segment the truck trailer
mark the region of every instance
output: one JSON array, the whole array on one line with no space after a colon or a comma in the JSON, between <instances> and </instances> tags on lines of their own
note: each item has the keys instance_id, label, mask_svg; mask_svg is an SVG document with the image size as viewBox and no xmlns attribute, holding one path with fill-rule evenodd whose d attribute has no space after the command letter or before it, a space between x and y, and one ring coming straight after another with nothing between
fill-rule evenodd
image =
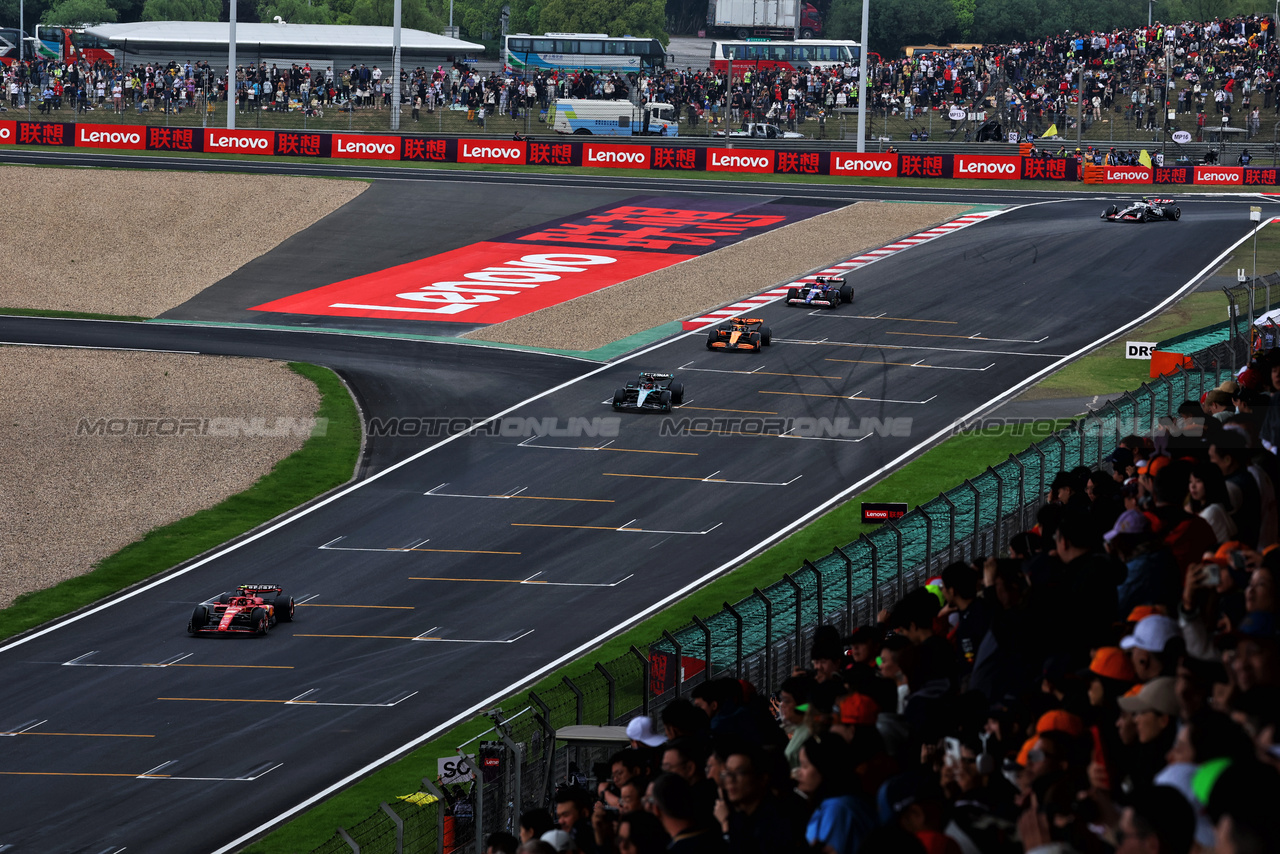
<instances>
[{"instance_id":1,"label":"truck trailer","mask_svg":"<svg viewBox=\"0 0 1280 854\"><path fill-rule=\"evenodd\" d=\"M799 38L812 38L822 35L822 21L815 6L810 3L799 4L796 0L709 0L707 18L709 34L735 37L742 40L751 37L792 37L796 32L796 15L799 8Z\"/></svg>"}]
</instances>

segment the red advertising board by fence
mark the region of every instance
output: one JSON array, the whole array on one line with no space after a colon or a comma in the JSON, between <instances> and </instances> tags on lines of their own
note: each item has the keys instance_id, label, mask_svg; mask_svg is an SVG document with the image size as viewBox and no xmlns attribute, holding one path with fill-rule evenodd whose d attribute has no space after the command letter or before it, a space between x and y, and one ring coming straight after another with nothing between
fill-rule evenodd
<instances>
[{"instance_id":1,"label":"red advertising board by fence","mask_svg":"<svg viewBox=\"0 0 1280 854\"><path fill-rule=\"evenodd\" d=\"M456 138L244 129L197 128L0 121L0 144L54 145L199 153L214 152L242 155L396 160L447 163L582 166L605 169L740 172L760 174L803 174L860 177L891 177L1077 180L1077 163L1071 159L1049 159L1000 155L902 154L864 154L797 149L664 144L644 145L577 140L543 141Z\"/></svg>"}]
</instances>

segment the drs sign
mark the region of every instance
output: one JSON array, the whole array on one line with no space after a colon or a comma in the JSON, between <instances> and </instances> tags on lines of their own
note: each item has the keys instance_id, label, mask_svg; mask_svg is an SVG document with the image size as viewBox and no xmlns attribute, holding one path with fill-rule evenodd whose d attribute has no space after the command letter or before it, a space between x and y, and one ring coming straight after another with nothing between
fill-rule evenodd
<instances>
[{"instance_id":1,"label":"drs sign","mask_svg":"<svg viewBox=\"0 0 1280 854\"><path fill-rule=\"evenodd\" d=\"M1157 342L1148 342L1128 341L1125 346L1125 351L1126 359L1135 360L1150 360L1153 352L1155 351Z\"/></svg>"}]
</instances>

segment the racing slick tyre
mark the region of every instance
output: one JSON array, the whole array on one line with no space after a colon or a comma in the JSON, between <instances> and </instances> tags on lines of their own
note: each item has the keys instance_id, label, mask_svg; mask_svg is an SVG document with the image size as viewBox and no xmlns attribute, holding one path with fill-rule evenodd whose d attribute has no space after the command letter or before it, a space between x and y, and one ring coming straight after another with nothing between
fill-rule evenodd
<instances>
[{"instance_id":1,"label":"racing slick tyre","mask_svg":"<svg viewBox=\"0 0 1280 854\"><path fill-rule=\"evenodd\" d=\"M621 410L625 404L626 398L626 389L620 388L615 390L612 405L615 410Z\"/></svg>"},{"instance_id":2,"label":"racing slick tyre","mask_svg":"<svg viewBox=\"0 0 1280 854\"><path fill-rule=\"evenodd\" d=\"M760 333L763 346L771 346L772 336L771 328L766 326L761 328Z\"/></svg>"},{"instance_id":3,"label":"racing slick tyre","mask_svg":"<svg viewBox=\"0 0 1280 854\"><path fill-rule=\"evenodd\" d=\"M269 629L269 623L267 609L259 607L253 609L250 615L250 624L253 629L253 633L261 636L266 635Z\"/></svg>"},{"instance_id":4,"label":"racing slick tyre","mask_svg":"<svg viewBox=\"0 0 1280 854\"><path fill-rule=\"evenodd\" d=\"M198 635L199 631L208 623L208 607L204 605L198 605L194 610L187 628L188 632L193 635Z\"/></svg>"},{"instance_id":5,"label":"racing slick tyre","mask_svg":"<svg viewBox=\"0 0 1280 854\"><path fill-rule=\"evenodd\" d=\"M1174 222L1180 220L1181 212L1179 207L1174 207L1170 212L1170 217Z\"/></svg>"},{"instance_id":6,"label":"racing slick tyre","mask_svg":"<svg viewBox=\"0 0 1280 854\"><path fill-rule=\"evenodd\" d=\"M683 403L684 395L684 387L682 383L675 382L670 384L667 389L670 392L673 405L679 405Z\"/></svg>"},{"instance_id":7,"label":"racing slick tyre","mask_svg":"<svg viewBox=\"0 0 1280 854\"><path fill-rule=\"evenodd\" d=\"M761 333L757 332L752 332L749 336L748 341L749 345L753 348L753 352L758 353L762 352L763 346Z\"/></svg>"},{"instance_id":8,"label":"racing slick tyre","mask_svg":"<svg viewBox=\"0 0 1280 854\"><path fill-rule=\"evenodd\" d=\"M845 284L840 287L839 291L842 302L850 304L853 302L853 296L854 294L852 285Z\"/></svg>"},{"instance_id":9,"label":"racing slick tyre","mask_svg":"<svg viewBox=\"0 0 1280 854\"><path fill-rule=\"evenodd\" d=\"M1118 213L1118 207L1114 204L1107 207L1102 216L1103 220Z\"/></svg>"},{"instance_id":10,"label":"racing slick tyre","mask_svg":"<svg viewBox=\"0 0 1280 854\"><path fill-rule=\"evenodd\" d=\"M287 596L282 593L277 595L274 601L274 605L275 617L277 622L292 622L294 618L295 608L295 603L292 597Z\"/></svg>"},{"instance_id":11,"label":"racing slick tyre","mask_svg":"<svg viewBox=\"0 0 1280 854\"><path fill-rule=\"evenodd\" d=\"M713 349L713 345L718 339L718 329L713 329L708 333L708 337L706 345L707 349Z\"/></svg>"},{"instance_id":12,"label":"racing slick tyre","mask_svg":"<svg viewBox=\"0 0 1280 854\"><path fill-rule=\"evenodd\" d=\"M802 298L799 288L789 288L787 292L787 298L788 302L792 300L798 300Z\"/></svg>"},{"instance_id":13,"label":"racing slick tyre","mask_svg":"<svg viewBox=\"0 0 1280 854\"><path fill-rule=\"evenodd\" d=\"M663 390L659 396L659 403L663 411L670 412L673 405L673 395L671 391L667 390Z\"/></svg>"}]
</instances>

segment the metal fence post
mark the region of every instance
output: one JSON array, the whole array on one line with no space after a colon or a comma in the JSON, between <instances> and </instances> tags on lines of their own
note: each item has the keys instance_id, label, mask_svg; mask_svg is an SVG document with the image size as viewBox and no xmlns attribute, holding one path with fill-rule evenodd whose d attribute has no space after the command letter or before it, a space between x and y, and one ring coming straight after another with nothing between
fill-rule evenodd
<instances>
[{"instance_id":1,"label":"metal fence post","mask_svg":"<svg viewBox=\"0 0 1280 854\"><path fill-rule=\"evenodd\" d=\"M712 655L712 633L710 629L703 620L696 616L693 616L694 623L703 631L705 640L705 652L704 683L711 681Z\"/></svg>"},{"instance_id":2,"label":"metal fence post","mask_svg":"<svg viewBox=\"0 0 1280 854\"><path fill-rule=\"evenodd\" d=\"M768 597L757 587L753 589L753 594L759 596L764 603L765 613L766 638L764 647L765 655L765 662L766 682L771 686L773 677L772 663L773 659L772 642L772 604Z\"/></svg>"},{"instance_id":3,"label":"metal fence post","mask_svg":"<svg viewBox=\"0 0 1280 854\"><path fill-rule=\"evenodd\" d=\"M428 778L423 777L422 782L425 789L436 798L437 814L436 854L444 854L445 799L442 791Z\"/></svg>"},{"instance_id":4,"label":"metal fence post","mask_svg":"<svg viewBox=\"0 0 1280 854\"><path fill-rule=\"evenodd\" d=\"M1066 471L1066 444L1059 431L1050 435L1049 440L1056 441L1059 447L1059 471ZM1136 404L1134 410L1136 415Z\"/></svg>"},{"instance_id":5,"label":"metal fence post","mask_svg":"<svg viewBox=\"0 0 1280 854\"><path fill-rule=\"evenodd\" d=\"M805 558L803 565L813 573L817 580L816 590L817 596L817 604L818 624L826 624L823 605L823 592L824 580L821 571L809 560Z\"/></svg>"},{"instance_id":6,"label":"metal fence post","mask_svg":"<svg viewBox=\"0 0 1280 854\"><path fill-rule=\"evenodd\" d=\"M896 539L896 604L903 600L905 583L904 576L903 554L904 546L904 539L901 531L893 521L886 519L884 524L892 531Z\"/></svg>"},{"instance_id":7,"label":"metal fence post","mask_svg":"<svg viewBox=\"0 0 1280 854\"><path fill-rule=\"evenodd\" d=\"M835 546L834 551L841 557L845 564L846 597L844 607L846 618L846 629L848 633L852 633L853 627L853 596L852 592L853 580L853 560L840 548Z\"/></svg>"},{"instance_id":8,"label":"metal fence post","mask_svg":"<svg viewBox=\"0 0 1280 854\"><path fill-rule=\"evenodd\" d=\"M485 854L484 847L484 811L483 807L484 801L484 777L482 768L477 767L473 769L474 778L472 792L475 800L474 813L475 841L477 854ZM467 758L462 748L458 748L457 752L465 762Z\"/></svg>"},{"instance_id":9,"label":"metal fence post","mask_svg":"<svg viewBox=\"0 0 1280 854\"><path fill-rule=\"evenodd\" d=\"M976 554L976 550L978 543L981 521L981 512L980 503L981 495L980 491L970 479L965 479L962 484L972 490L973 496L974 516L969 557L971 560Z\"/></svg>"},{"instance_id":10,"label":"metal fence post","mask_svg":"<svg viewBox=\"0 0 1280 854\"><path fill-rule=\"evenodd\" d=\"M511 801L514 805L514 810L517 816L523 810L522 793L521 766L523 757L514 740L510 737L509 728L501 719L501 709L496 709L491 714L495 728L505 746L510 752L512 760L506 766L508 770L514 769L512 776L512 796ZM612 713L610 713L610 722L612 722Z\"/></svg>"},{"instance_id":11,"label":"metal fence post","mask_svg":"<svg viewBox=\"0 0 1280 854\"><path fill-rule=\"evenodd\" d=\"M956 532L955 529L956 507L953 501L944 493L940 493L939 497L948 507L949 512L948 521L948 563L955 563Z\"/></svg>"},{"instance_id":12,"label":"metal fence post","mask_svg":"<svg viewBox=\"0 0 1280 854\"><path fill-rule=\"evenodd\" d=\"M864 533L859 539L865 541L870 550L871 558L871 582L872 606L871 613L872 619L876 619L880 611L879 602L878 563L878 550L874 543Z\"/></svg>"},{"instance_id":13,"label":"metal fence post","mask_svg":"<svg viewBox=\"0 0 1280 854\"><path fill-rule=\"evenodd\" d=\"M930 563L931 559L933 534L932 530L933 526L933 522L931 517L923 505L917 508L925 524L925 547L924 564L926 568L926 573L930 573L932 569Z\"/></svg>"},{"instance_id":14,"label":"metal fence post","mask_svg":"<svg viewBox=\"0 0 1280 854\"><path fill-rule=\"evenodd\" d=\"M1003 526L1003 507L1004 479L994 467L987 468L997 481L996 516L993 531L992 549L987 553L992 556L998 556L1002 539L1001 534Z\"/></svg>"},{"instance_id":15,"label":"metal fence post","mask_svg":"<svg viewBox=\"0 0 1280 854\"><path fill-rule=\"evenodd\" d=\"M576 700L576 707L575 722L578 726L583 724L584 710L584 694L572 681L568 676L562 677L563 684L565 684L575 696Z\"/></svg>"},{"instance_id":16,"label":"metal fence post","mask_svg":"<svg viewBox=\"0 0 1280 854\"><path fill-rule=\"evenodd\" d=\"M1017 455L1010 454L1009 459L1017 467L1018 473L1018 515L1019 529L1024 529L1028 527L1026 524L1026 514L1027 504L1025 484L1025 466Z\"/></svg>"},{"instance_id":17,"label":"metal fence post","mask_svg":"<svg viewBox=\"0 0 1280 854\"><path fill-rule=\"evenodd\" d=\"M1047 457L1040 441L1031 446L1030 450L1036 453L1039 459L1039 467L1038 488L1036 494L1036 500L1038 501L1043 499L1046 489L1046 479Z\"/></svg>"},{"instance_id":18,"label":"metal fence post","mask_svg":"<svg viewBox=\"0 0 1280 854\"><path fill-rule=\"evenodd\" d=\"M670 632L664 629L662 633L663 637L672 645L675 651L676 664L675 679L675 694L677 699L682 697L683 670L682 665L682 646Z\"/></svg>"},{"instance_id":19,"label":"metal fence post","mask_svg":"<svg viewBox=\"0 0 1280 854\"><path fill-rule=\"evenodd\" d=\"M743 636L744 620L740 613L725 600L722 607L734 618L736 625L735 635L736 641L735 672L735 678L741 679L743 675Z\"/></svg>"},{"instance_id":20,"label":"metal fence post","mask_svg":"<svg viewBox=\"0 0 1280 854\"><path fill-rule=\"evenodd\" d=\"M348 846L354 854L360 854L360 847L349 835L343 827L339 826L337 829L337 833Z\"/></svg>"},{"instance_id":21,"label":"metal fence post","mask_svg":"<svg viewBox=\"0 0 1280 854\"><path fill-rule=\"evenodd\" d=\"M650 669L650 661L647 655L632 645L629 650L640 660L642 667L642 676L643 682L641 696L642 694L642 712L645 716L649 716L650 706L651 678Z\"/></svg>"},{"instance_id":22,"label":"metal fence post","mask_svg":"<svg viewBox=\"0 0 1280 854\"><path fill-rule=\"evenodd\" d=\"M403 854L404 848L404 821L390 808L386 802L381 802L380 807L384 813L390 817L396 826L396 854Z\"/></svg>"},{"instance_id":23,"label":"metal fence post","mask_svg":"<svg viewBox=\"0 0 1280 854\"><path fill-rule=\"evenodd\" d=\"M597 661L594 668L605 678L607 685L607 707L608 725L613 725L616 718L616 680L604 665Z\"/></svg>"},{"instance_id":24,"label":"metal fence post","mask_svg":"<svg viewBox=\"0 0 1280 854\"><path fill-rule=\"evenodd\" d=\"M555 729L551 725L549 720L542 715L535 713L534 719L542 728L546 736L546 763L547 767L544 796L546 802L550 803L554 788L555 764Z\"/></svg>"},{"instance_id":25,"label":"metal fence post","mask_svg":"<svg viewBox=\"0 0 1280 854\"><path fill-rule=\"evenodd\" d=\"M789 573L783 573L782 578L792 589L795 597L795 655L793 665L797 667L803 667L803 627L802 604L802 588Z\"/></svg>"}]
</instances>

